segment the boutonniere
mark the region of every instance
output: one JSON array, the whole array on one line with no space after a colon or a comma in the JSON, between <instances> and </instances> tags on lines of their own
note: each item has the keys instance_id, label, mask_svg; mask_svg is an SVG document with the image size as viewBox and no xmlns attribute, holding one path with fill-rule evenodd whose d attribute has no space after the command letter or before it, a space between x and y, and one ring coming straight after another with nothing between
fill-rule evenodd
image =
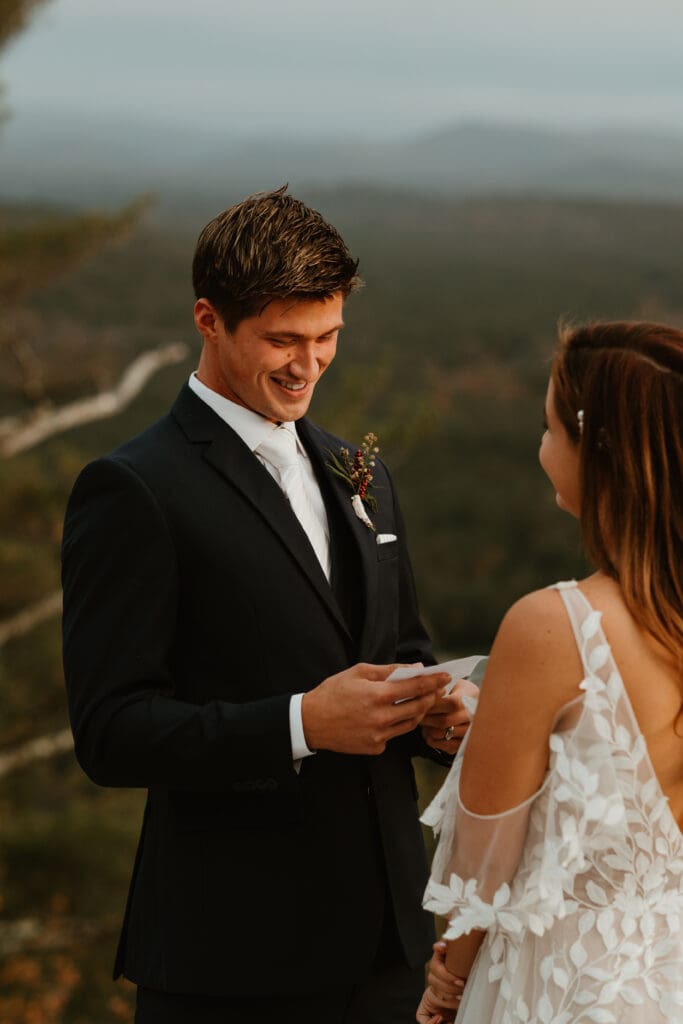
<instances>
[{"instance_id":1,"label":"boutonniere","mask_svg":"<svg viewBox=\"0 0 683 1024\"><path fill-rule=\"evenodd\" d=\"M380 450L377 444L378 437L373 433L368 433L352 458L349 449L342 447L338 455L328 449L327 453L331 459L326 464L331 471L351 488L353 494L351 500L355 514L369 529L376 529L367 513L365 506L373 513L377 511L377 500L368 492L372 485L376 456Z\"/></svg>"}]
</instances>

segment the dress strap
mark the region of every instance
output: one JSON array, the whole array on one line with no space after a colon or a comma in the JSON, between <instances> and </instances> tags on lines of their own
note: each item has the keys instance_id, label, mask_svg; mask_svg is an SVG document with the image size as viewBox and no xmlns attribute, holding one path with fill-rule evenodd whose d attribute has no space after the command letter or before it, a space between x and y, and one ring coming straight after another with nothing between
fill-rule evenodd
<instances>
[{"instance_id":1,"label":"dress strap","mask_svg":"<svg viewBox=\"0 0 683 1024\"><path fill-rule=\"evenodd\" d=\"M574 579L570 581L562 581L552 585L547 589L556 589L563 601L571 624L577 646L580 653L582 649L582 638L581 629L583 618L584 607L580 599L580 594L577 583Z\"/></svg>"},{"instance_id":2,"label":"dress strap","mask_svg":"<svg viewBox=\"0 0 683 1024\"><path fill-rule=\"evenodd\" d=\"M602 613L595 610L578 586L576 580L553 584L549 589L556 589L563 600L572 628L584 671L587 676L595 674L606 677L614 667L610 648L601 626Z\"/></svg>"}]
</instances>

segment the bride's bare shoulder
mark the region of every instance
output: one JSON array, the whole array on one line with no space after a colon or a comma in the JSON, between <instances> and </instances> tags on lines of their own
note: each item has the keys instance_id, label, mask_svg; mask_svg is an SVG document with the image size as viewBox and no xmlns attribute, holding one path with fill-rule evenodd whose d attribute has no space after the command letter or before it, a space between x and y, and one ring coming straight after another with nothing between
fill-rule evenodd
<instances>
[{"instance_id":1,"label":"bride's bare shoulder","mask_svg":"<svg viewBox=\"0 0 683 1024\"><path fill-rule=\"evenodd\" d=\"M529 593L517 601L504 616L495 640L487 674L498 678L519 691L533 693L533 699L539 699L540 695L547 687L539 687L539 679L547 680L554 693L547 695L553 704L572 698L583 675L581 659L567 611L559 591L553 587Z\"/></svg>"},{"instance_id":2,"label":"bride's bare shoulder","mask_svg":"<svg viewBox=\"0 0 683 1024\"><path fill-rule=\"evenodd\" d=\"M547 645L553 646L559 642L566 641L568 645L573 642L573 633L565 606L558 590L551 587L531 592L516 601L507 611L500 625L496 642L510 642L527 644L538 651Z\"/></svg>"},{"instance_id":3,"label":"bride's bare shoulder","mask_svg":"<svg viewBox=\"0 0 683 1024\"><path fill-rule=\"evenodd\" d=\"M569 618L560 593L550 588L530 593L518 600L506 613L498 631L487 666L462 768L461 796L468 809L479 814L497 814L518 804L536 791L547 768L548 740L560 709L581 694L579 687L584 671Z\"/></svg>"}]
</instances>

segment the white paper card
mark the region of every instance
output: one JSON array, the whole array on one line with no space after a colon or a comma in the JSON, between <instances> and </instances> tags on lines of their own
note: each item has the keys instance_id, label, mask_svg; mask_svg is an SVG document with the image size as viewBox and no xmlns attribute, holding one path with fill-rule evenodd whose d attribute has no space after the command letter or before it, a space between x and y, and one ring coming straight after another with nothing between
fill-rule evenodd
<instances>
[{"instance_id":1,"label":"white paper card","mask_svg":"<svg viewBox=\"0 0 683 1024\"><path fill-rule=\"evenodd\" d=\"M445 689L448 694L459 679L470 676L477 666L486 657L481 655L475 655L464 658L453 660L434 666L416 667L402 666L394 670L388 678L389 681L396 681L413 677L438 673L448 673L452 679Z\"/></svg>"}]
</instances>

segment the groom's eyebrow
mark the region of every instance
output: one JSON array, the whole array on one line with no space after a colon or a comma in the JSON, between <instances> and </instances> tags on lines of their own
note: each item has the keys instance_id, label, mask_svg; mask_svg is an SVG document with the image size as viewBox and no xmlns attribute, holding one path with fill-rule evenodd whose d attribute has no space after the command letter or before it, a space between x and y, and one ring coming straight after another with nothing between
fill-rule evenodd
<instances>
[{"instance_id":1,"label":"groom's eyebrow","mask_svg":"<svg viewBox=\"0 0 683 1024\"><path fill-rule=\"evenodd\" d=\"M267 330L260 333L260 336L264 338L278 338L296 340L305 339L307 335L292 331ZM340 330L345 326L344 322L340 322L339 324L331 328L327 331L317 337L326 337Z\"/></svg>"}]
</instances>

